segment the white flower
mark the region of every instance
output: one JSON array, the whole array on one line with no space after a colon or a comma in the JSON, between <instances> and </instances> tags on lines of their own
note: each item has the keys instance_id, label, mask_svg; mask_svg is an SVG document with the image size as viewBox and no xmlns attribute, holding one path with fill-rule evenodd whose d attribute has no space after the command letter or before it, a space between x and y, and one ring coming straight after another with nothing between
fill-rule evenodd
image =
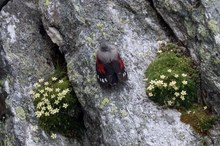
<instances>
[{"instance_id":1,"label":"white flower","mask_svg":"<svg viewBox=\"0 0 220 146\"><path fill-rule=\"evenodd\" d=\"M64 90L62 92L63 95L66 95L70 90L68 88Z\"/></svg>"},{"instance_id":2,"label":"white flower","mask_svg":"<svg viewBox=\"0 0 220 146\"><path fill-rule=\"evenodd\" d=\"M52 133L51 136L52 139L54 139L58 136L56 134Z\"/></svg>"},{"instance_id":3,"label":"white flower","mask_svg":"<svg viewBox=\"0 0 220 146\"><path fill-rule=\"evenodd\" d=\"M188 83L186 82L188 81L184 80L182 82L183 85L186 85Z\"/></svg>"},{"instance_id":4,"label":"white flower","mask_svg":"<svg viewBox=\"0 0 220 146\"><path fill-rule=\"evenodd\" d=\"M45 116L49 116L50 115L49 112L45 112Z\"/></svg>"},{"instance_id":5,"label":"white flower","mask_svg":"<svg viewBox=\"0 0 220 146\"><path fill-rule=\"evenodd\" d=\"M53 94L52 93L51 98L54 98L56 96Z\"/></svg>"},{"instance_id":6,"label":"white flower","mask_svg":"<svg viewBox=\"0 0 220 146\"><path fill-rule=\"evenodd\" d=\"M186 91L182 90L181 92L181 96L182 94L183 96L186 95Z\"/></svg>"},{"instance_id":7,"label":"white flower","mask_svg":"<svg viewBox=\"0 0 220 146\"><path fill-rule=\"evenodd\" d=\"M185 99L185 97L184 96L180 96L180 99L184 101Z\"/></svg>"},{"instance_id":8,"label":"white flower","mask_svg":"<svg viewBox=\"0 0 220 146\"><path fill-rule=\"evenodd\" d=\"M152 80L151 79L150 84L155 84L157 82L154 80Z\"/></svg>"},{"instance_id":9,"label":"white flower","mask_svg":"<svg viewBox=\"0 0 220 146\"><path fill-rule=\"evenodd\" d=\"M163 87L167 87L167 83L165 83L164 82Z\"/></svg>"},{"instance_id":10,"label":"white flower","mask_svg":"<svg viewBox=\"0 0 220 146\"><path fill-rule=\"evenodd\" d=\"M58 113L59 111L59 109L57 108L53 110L55 111L53 112Z\"/></svg>"},{"instance_id":11,"label":"white flower","mask_svg":"<svg viewBox=\"0 0 220 146\"><path fill-rule=\"evenodd\" d=\"M59 83L63 83L63 80L59 80Z\"/></svg>"},{"instance_id":12,"label":"white flower","mask_svg":"<svg viewBox=\"0 0 220 146\"><path fill-rule=\"evenodd\" d=\"M175 74L174 77L177 78L180 76L177 74Z\"/></svg>"},{"instance_id":13,"label":"white flower","mask_svg":"<svg viewBox=\"0 0 220 146\"><path fill-rule=\"evenodd\" d=\"M43 104L44 103L40 102L37 104L37 108L40 109Z\"/></svg>"},{"instance_id":14,"label":"white flower","mask_svg":"<svg viewBox=\"0 0 220 146\"><path fill-rule=\"evenodd\" d=\"M174 90L178 90L178 87L174 86L174 88L173 86Z\"/></svg>"},{"instance_id":15,"label":"white flower","mask_svg":"<svg viewBox=\"0 0 220 146\"><path fill-rule=\"evenodd\" d=\"M165 79L166 76L162 75L160 77L161 79Z\"/></svg>"},{"instance_id":16,"label":"white flower","mask_svg":"<svg viewBox=\"0 0 220 146\"><path fill-rule=\"evenodd\" d=\"M42 78L38 80L39 82L40 83L41 83L45 80Z\"/></svg>"},{"instance_id":17,"label":"white flower","mask_svg":"<svg viewBox=\"0 0 220 146\"><path fill-rule=\"evenodd\" d=\"M153 85L149 85L147 89L148 90L150 91L155 88L154 87Z\"/></svg>"},{"instance_id":18,"label":"white flower","mask_svg":"<svg viewBox=\"0 0 220 146\"><path fill-rule=\"evenodd\" d=\"M68 104L64 103L63 106L65 108L69 107L68 106Z\"/></svg>"},{"instance_id":19,"label":"white flower","mask_svg":"<svg viewBox=\"0 0 220 146\"><path fill-rule=\"evenodd\" d=\"M170 69L168 69L167 72L172 72L172 70Z\"/></svg>"},{"instance_id":20,"label":"white flower","mask_svg":"<svg viewBox=\"0 0 220 146\"><path fill-rule=\"evenodd\" d=\"M40 94L38 93L36 93L34 97L36 98L40 97Z\"/></svg>"},{"instance_id":21,"label":"white flower","mask_svg":"<svg viewBox=\"0 0 220 146\"><path fill-rule=\"evenodd\" d=\"M154 95L151 93L149 93L149 96L152 97Z\"/></svg>"},{"instance_id":22,"label":"white flower","mask_svg":"<svg viewBox=\"0 0 220 146\"><path fill-rule=\"evenodd\" d=\"M57 99L61 101L63 97L62 96L58 96L58 98Z\"/></svg>"},{"instance_id":23,"label":"white flower","mask_svg":"<svg viewBox=\"0 0 220 146\"><path fill-rule=\"evenodd\" d=\"M163 81L161 80L159 80L155 82L155 85L159 87L163 85Z\"/></svg>"},{"instance_id":24,"label":"white flower","mask_svg":"<svg viewBox=\"0 0 220 146\"><path fill-rule=\"evenodd\" d=\"M176 97L180 95L178 92L175 92L174 94Z\"/></svg>"},{"instance_id":25,"label":"white flower","mask_svg":"<svg viewBox=\"0 0 220 146\"><path fill-rule=\"evenodd\" d=\"M169 83L169 86L174 86L176 83L176 81L173 81Z\"/></svg>"},{"instance_id":26,"label":"white flower","mask_svg":"<svg viewBox=\"0 0 220 146\"><path fill-rule=\"evenodd\" d=\"M35 113L35 114L38 118L42 116L42 112L38 111L36 112Z\"/></svg>"},{"instance_id":27,"label":"white flower","mask_svg":"<svg viewBox=\"0 0 220 146\"><path fill-rule=\"evenodd\" d=\"M44 84L45 86L49 85L49 82L45 82Z\"/></svg>"},{"instance_id":28,"label":"white flower","mask_svg":"<svg viewBox=\"0 0 220 146\"><path fill-rule=\"evenodd\" d=\"M59 104L59 100L57 100L56 99L55 104Z\"/></svg>"},{"instance_id":29,"label":"white flower","mask_svg":"<svg viewBox=\"0 0 220 146\"><path fill-rule=\"evenodd\" d=\"M157 53L162 53L162 50L158 50Z\"/></svg>"},{"instance_id":30,"label":"white flower","mask_svg":"<svg viewBox=\"0 0 220 146\"><path fill-rule=\"evenodd\" d=\"M206 110L207 108L207 106L204 106L203 109Z\"/></svg>"},{"instance_id":31,"label":"white flower","mask_svg":"<svg viewBox=\"0 0 220 146\"><path fill-rule=\"evenodd\" d=\"M43 111L47 110L46 109L46 107L44 106L40 109Z\"/></svg>"},{"instance_id":32,"label":"white flower","mask_svg":"<svg viewBox=\"0 0 220 146\"><path fill-rule=\"evenodd\" d=\"M188 75L183 73L182 76L185 77Z\"/></svg>"},{"instance_id":33,"label":"white flower","mask_svg":"<svg viewBox=\"0 0 220 146\"><path fill-rule=\"evenodd\" d=\"M60 93L58 93L57 96L60 97L58 96L62 97L65 97L64 93L62 92Z\"/></svg>"},{"instance_id":34,"label":"white flower","mask_svg":"<svg viewBox=\"0 0 220 146\"><path fill-rule=\"evenodd\" d=\"M56 77L52 77L52 81L56 81L58 79Z\"/></svg>"},{"instance_id":35,"label":"white flower","mask_svg":"<svg viewBox=\"0 0 220 146\"><path fill-rule=\"evenodd\" d=\"M47 107L48 110L51 110L53 108L51 107L53 106L49 105Z\"/></svg>"},{"instance_id":36,"label":"white flower","mask_svg":"<svg viewBox=\"0 0 220 146\"><path fill-rule=\"evenodd\" d=\"M41 94L45 91L43 89L39 91Z\"/></svg>"},{"instance_id":37,"label":"white flower","mask_svg":"<svg viewBox=\"0 0 220 146\"><path fill-rule=\"evenodd\" d=\"M187 114L190 114L191 112L192 111L187 111Z\"/></svg>"},{"instance_id":38,"label":"white flower","mask_svg":"<svg viewBox=\"0 0 220 146\"><path fill-rule=\"evenodd\" d=\"M54 90L51 88L49 88L48 91L51 92Z\"/></svg>"},{"instance_id":39,"label":"white flower","mask_svg":"<svg viewBox=\"0 0 220 146\"><path fill-rule=\"evenodd\" d=\"M55 91L58 92L61 90L58 88L56 88Z\"/></svg>"},{"instance_id":40,"label":"white flower","mask_svg":"<svg viewBox=\"0 0 220 146\"><path fill-rule=\"evenodd\" d=\"M40 87L40 84L36 83L35 82L33 86L36 88Z\"/></svg>"},{"instance_id":41,"label":"white flower","mask_svg":"<svg viewBox=\"0 0 220 146\"><path fill-rule=\"evenodd\" d=\"M167 102L170 107L173 103L174 102L169 100L168 102Z\"/></svg>"},{"instance_id":42,"label":"white flower","mask_svg":"<svg viewBox=\"0 0 220 146\"><path fill-rule=\"evenodd\" d=\"M35 93L32 89L30 92L31 95L34 95Z\"/></svg>"},{"instance_id":43,"label":"white flower","mask_svg":"<svg viewBox=\"0 0 220 146\"><path fill-rule=\"evenodd\" d=\"M49 95L46 93L42 95L45 97Z\"/></svg>"}]
</instances>

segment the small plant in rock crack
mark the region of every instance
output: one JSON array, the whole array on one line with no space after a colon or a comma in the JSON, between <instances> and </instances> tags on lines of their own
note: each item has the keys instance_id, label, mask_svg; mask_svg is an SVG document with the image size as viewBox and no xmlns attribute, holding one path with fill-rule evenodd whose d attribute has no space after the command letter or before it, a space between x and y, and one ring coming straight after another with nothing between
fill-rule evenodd
<instances>
[{"instance_id":1,"label":"small plant in rock crack","mask_svg":"<svg viewBox=\"0 0 220 146\"><path fill-rule=\"evenodd\" d=\"M41 79L40 78L39 83L35 83L34 86L36 89L36 93L32 92L34 96L33 97L34 101L38 102L37 103L37 110L35 113L38 118L42 117L43 116L48 116L57 114L62 108L66 109L68 106L68 104L66 100L65 102L65 97L68 96L68 95L70 91L68 87L67 89L63 79L57 82L56 81L57 79L56 77L52 77L52 82L56 82L56 83L55 84L51 84L47 81L48 82L43 82L43 79Z\"/></svg>"},{"instance_id":2,"label":"small plant in rock crack","mask_svg":"<svg viewBox=\"0 0 220 146\"><path fill-rule=\"evenodd\" d=\"M77 120L78 119L81 112L76 107L78 106L76 97L74 93L70 88L70 84L68 79L67 77L63 77L58 79L57 77L53 77L48 80L44 81L45 80L40 78L38 82L34 84L35 90L31 91L34 103L36 117L39 118L38 122L39 124L46 132L51 134L51 138L56 138L56 134L53 133L60 133L68 137L74 137L78 136L81 131L81 127ZM74 111L74 113L71 112Z\"/></svg>"},{"instance_id":3,"label":"small plant in rock crack","mask_svg":"<svg viewBox=\"0 0 220 146\"><path fill-rule=\"evenodd\" d=\"M167 51L165 52L161 52L155 60L149 67L145 74L148 79L148 84L147 91L150 98L154 101L162 105L166 105L170 107L182 107L187 108L191 106L193 102L197 102L198 78L198 70L192 67L192 63L190 59L184 56L181 57L176 55L176 53L171 51Z\"/></svg>"},{"instance_id":4,"label":"small plant in rock crack","mask_svg":"<svg viewBox=\"0 0 220 146\"><path fill-rule=\"evenodd\" d=\"M182 109L181 121L183 121L183 122L191 125L197 132L202 134L204 135L208 135L209 131L209 129L213 128L213 126L217 123L217 119L214 115L210 114L209 110L208 110L207 106L202 106L198 104L193 104L193 105L190 109L183 111Z\"/></svg>"},{"instance_id":5,"label":"small plant in rock crack","mask_svg":"<svg viewBox=\"0 0 220 146\"><path fill-rule=\"evenodd\" d=\"M191 125L196 131L202 134L208 134L209 130L213 127L216 122L216 118L206 109L207 107L202 108L203 105L199 104L197 99L198 94L197 93L200 85L199 72L198 67L195 66L190 58L186 56L187 53L185 49L176 45L177 44L167 43L169 44L164 44L159 48L158 54L156 58L149 66L145 73L147 84L146 90L149 98L161 105L166 105L166 106L178 109L182 114L181 117L181 121Z\"/></svg>"},{"instance_id":6,"label":"small plant in rock crack","mask_svg":"<svg viewBox=\"0 0 220 146\"><path fill-rule=\"evenodd\" d=\"M168 69L167 74L166 76L162 74L158 79L152 80L149 82L149 86L147 88L148 94L151 99L159 103L160 104L164 104L170 107L177 106L175 107L185 106L183 107L188 107L196 100L195 95L192 95L191 87L194 85L188 76L184 73L180 74L174 73L173 74L171 69Z\"/></svg>"}]
</instances>

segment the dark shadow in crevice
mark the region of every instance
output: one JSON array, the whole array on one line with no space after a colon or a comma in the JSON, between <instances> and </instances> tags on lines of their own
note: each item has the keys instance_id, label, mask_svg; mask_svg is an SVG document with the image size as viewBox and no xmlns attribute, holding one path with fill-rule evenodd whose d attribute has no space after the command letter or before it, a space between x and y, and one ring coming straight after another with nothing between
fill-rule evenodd
<instances>
[{"instance_id":1,"label":"dark shadow in crevice","mask_svg":"<svg viewBox=\"0 0 220 146\"><path fill-rule=\"evenodd\" d=\"M4 6L8 4L7 3L11 0L0 0L0 12Z\"/></svg>"},{"instance_id":2,"label":"dark shadow in crevice","mask_svg":"<svg viewBox=\"0 0 220 146\"><path fill-rule=\"evenodd\" d=\"M155 12L157 16L157 18L161 27L164 31L166 35L171 41L171 42L175 43L179 42L177 43L180 43L180 41L177 36L176 36L174 32L170 26L164 19L161 15L157 10L154 4L153 0L147 0L150 4L150 5Z\"/></svg>"},{"instance_id":3,"label":"dark shadow in crevice","mask_svg":"<svg viewBox=\"0 0 220 146\"><path fill-rule=\"evenodd\" d=\"M0 121L6 122L5 121L6 119L12 115L12 114L9 108L7 108L5 101L8 95L9 94L5 91L4 87L4 83L6 78L10 71L10 69L7 61L4 56L5 56L5 53L2 45L2 41L0 39Z\"/></svg>"}]
</instances>

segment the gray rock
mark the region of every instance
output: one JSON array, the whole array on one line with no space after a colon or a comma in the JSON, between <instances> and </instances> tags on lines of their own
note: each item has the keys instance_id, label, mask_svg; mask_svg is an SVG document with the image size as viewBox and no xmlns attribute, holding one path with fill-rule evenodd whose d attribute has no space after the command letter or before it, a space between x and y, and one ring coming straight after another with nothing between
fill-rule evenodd
<instances>
[{"instance_id":1,"label":"gray rock","mask_svg":"<svg viewBox=\"0 0 220 146\"><path fill-rule=\"evenodd\" d=\"M5 53L2 57L6 59L10 67L4 85L9 95L6 101L14 116L12 116L0 127L0 131L3 131L5 136L3 141L8 143L8 145L37 146L74 146L83 145L87 146L92 145L131 146L135 145L146 146L174 146L179 145L184 146L201 144L202 139L199 135L195 134L190 127L179 120L180 113L176 111L167 109L162 109L150 101L145 94L144 71L155 57L159 46L158 41L161 40L170 41L170 34L165 31L155 11L149 2L142 0L110 0L106 1L100 0L72 0L68 1L62 0L40 0L38 1L32 0L11 1L0 11L0 35L1 45ZM84 121L87 129L85 139L82 144L74 140L65 138L60 136L55 140L51 140L41 129L35 130L37 120L34 114L34 108L29 93L33 83L39 78L49 76L54 70L51 54L54 43L58 44L60 51L64 54L67 63L68 75L80 102L84 110ZM197 36L193 22L202 21L205 16L205 7L198 8L198 13L194 13L190 16L190 4L177 1L172 5L167 5L159 1L154 1L157 10L168 24L178 39L192 48L191 52L195 59L199 60L198 54L202 52L205 54L202 60L204 73L210 65L208 60L212 55L209 50L214 44L207 43L214 40L212 34L216 32L216 21L211 21L207 29L207 22L195 24L202 30L198 35L198 39L205 43L201 44L193 39L191 44L189 38ZM108 89L101 89L97 82L95 75L95 53L98 47L98 40L102 38L106 38L119 49L129 75L129 79L127 82ZM207 84L214 83L209 77L215 75L213 70L206 74ZM186 21L178 20L179 16L186 17ZM177 14L171 17L174 10ZM197 50L203 46L199 53ZM209 32L210 28L213 32Z\"/></svg>"},{"instance_id":2,"label":"gray rock","mask_svg":"<svg viewBox=\"0 0 220 146\"><path fill-rule=\"evenodd\" d=\"M85 115L84 119L88 137L92 145L103 145L122 146L139 145L143 146L152 145L158 146L163 145L195 145L199 142L198 137L192 133L192 129L187 125L180 122L179 118L180 114L175 111L158 109L156 105L152 104L147 98L145 93L144 72L147 67L154 58L156 54L158 46L157 40L169 40L156 18L156 14L148 2L144 1L83 1L73 1L69 2L65 1L54 0L46 7L44 3L40 3L44 26L48 29L51 26L56 26L63 36L64 44L60 46L60 50L65 53L67 63L69 78L72 83L79 100L85 111ZM95 53L98 47L98 40L102 38L106 38L120 50L121 55L124 60L129 76L128 82L109 89L101 89L97 83L95 75ZM168 116L175 121L170 124L164 116ZM64 17L66 21L62 21Z\"/></svg>"}]
</instances>

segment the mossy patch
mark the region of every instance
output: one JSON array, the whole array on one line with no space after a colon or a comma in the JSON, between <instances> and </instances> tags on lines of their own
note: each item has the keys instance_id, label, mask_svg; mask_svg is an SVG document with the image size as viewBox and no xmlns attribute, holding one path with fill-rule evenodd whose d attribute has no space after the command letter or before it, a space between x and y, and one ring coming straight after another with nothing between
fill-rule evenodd
<instances>
[{"instance_id":1,"label":"mossy patch","mask_svg":"<svg viewBox=\"0 0 220 146\"><path fill-rule=\"evenodd\" d=\"M158 52L159 52L156 58L149 66L145 73L147 80L147 93L150 99L161 105L165 105L165 106L178 109L182 112L181 121L191 125L197 132L207 134L208 130L214 126L215 122L215 118L206 110L202 108L202 106L197 103L198 99L198 94L200 82L199 74L200 74L198 67L196 67L190 57L187 56L186 50L182 47L180 47L175 44L168 43L167 45L162 45Z\"/></svg>"},{"instance_id":2,"label":"mossy patch","mask_svg":"<svg viewBox=\"0 0 220 146\"><path fill-rule=\"evenodd\" d=\"M62 64L60 65L56 65L56 69L53 75L47 79L41 79L36 83L34 85L36 90L32 91L34 101L35 111L36 115L39 119L37 124L49 134L54 133L59 133L67 137L71 138L75 138L81 140L85 129L83 119L83 115L80 103L78 101L75 93L67 76L67 71L65 67L64 69Z\"/></svg>"},{"instance_id":3,"label":"mossy patch","mask_svg":"<svg viewBox=\"0 0 220 146\"><path fill-rule=\"evenodd\" d=\"M59 78L53 77L51 79L44 82L42 80L38 80L43 83L34 84L38 87L37 88L34 94L33 92L34 98L34 103L36 110L36 115L39 119L39 126L43 128L47 133L53 132L54 133L60 133L65 136L67 137L71 137L80 138L83 132L83 123L80 121L82 120L80 106L77 100L75 93L71 90L70 89L71 87L68 78L64 76Z\"/></svg>"},{"instance_id":4,"label":"mossy patch","mask_svg":"<svg viewBox=\"0 0 220 146\"><path fill-rule=\"evenodd\" d=\"M187 110L180 110L182 114L181 117L181 121L187 124L189 124L199 133L206 135L208 134L208 130L212 128L213 126L217 121L216 117L215 117L211 114L210 113L206 107L205 105L203 108L203 106L196 104L194 104L191 108L186 111Z\"/></svg>"},{"instance_id":5,"label":"mossy patch","mask_svg":"<svg viewBox=\"0 0 220 146\"><path fill-rule=\"evenodd\" d=\"M197 94L199 79L199 75L198 68L194 67L193 63L190 58L182 55L183 53L180 48L173 44L169 44L165 47L163 47L162 51L154 61L154 62L150 64L145 74L149 82L149 85L147 89L149 93L150 98L161 105L167 104L168 106L177 107L183 106L183 107L187 108L191 106L193 102L197 101Z\"/></svg>"}]
</instances>

